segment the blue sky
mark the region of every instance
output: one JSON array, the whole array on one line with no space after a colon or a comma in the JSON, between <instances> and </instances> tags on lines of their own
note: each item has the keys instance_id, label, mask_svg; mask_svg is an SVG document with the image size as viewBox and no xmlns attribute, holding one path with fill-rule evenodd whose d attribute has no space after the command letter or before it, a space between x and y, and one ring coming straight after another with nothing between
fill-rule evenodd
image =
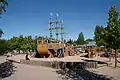
<instances>
[{"instance_id":1,"label":"blue sky","mask_svg":"<svg viewBox=\"0 0 120 80\"><path fill-rule=\"evenodd\" d=\"M83 32L85 39L89 38L93 38L94 34L95 26L97 25L101 25L106 26L106 22L108 21L108 11L112 5L116 5L118 11L119 10L120 12L120 0L8 0L9 5L7 8L6 6L7 12L2 14L2 18L0 20L0 27L4 32L5 33L3 37L3 38L8 39L14 36L24 35L25 36L29 35L36 36L36 35L47 36L49 37L49 31L47 30L49 27L49 23L48 25L49 19L49 13L52 12L54 13L52 14L58 13L56 12L60 13L60 18L64 21L63 25L64 23L65 30L63 30L67 33L66 36L67 39L72 38L70 39L76 40L80 32Z\"/></svg>"}]
</instances>

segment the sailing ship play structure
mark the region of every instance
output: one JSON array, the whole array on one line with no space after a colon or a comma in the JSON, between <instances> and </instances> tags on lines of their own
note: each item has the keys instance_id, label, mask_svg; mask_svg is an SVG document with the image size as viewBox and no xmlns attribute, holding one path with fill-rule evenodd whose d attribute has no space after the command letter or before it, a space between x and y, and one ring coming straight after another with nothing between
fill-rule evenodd
<instances>
[{"instance_id":1,"label":"sailing ship play structure","mask_svg":"<svg viewBox=\"0 0 120 80\"><path fill-rule=\"evenodd\" d=\"M72 49L71 45L68 45L70 44L63 42L65 41L64 37L65 33L62 31L64 30L63 23L60 19L59 21L59 16L57 13L55 17L56 17L55 21L53 21L52 14L50 14L49 24L50 26L49 30L50 32L50 38L46 40L37 40L37 54L35 54L41 58L46 57L44 58L48 58L51 57L49 58L56 57L63 57L68 55L68 56L76 54ZM54 37L53 34L54 36L53 32L55 32L56 38L57 39L53 38ZM61 38L59 41L58 37L59 38L59 34Z\"/></svg>"}]
</instances>

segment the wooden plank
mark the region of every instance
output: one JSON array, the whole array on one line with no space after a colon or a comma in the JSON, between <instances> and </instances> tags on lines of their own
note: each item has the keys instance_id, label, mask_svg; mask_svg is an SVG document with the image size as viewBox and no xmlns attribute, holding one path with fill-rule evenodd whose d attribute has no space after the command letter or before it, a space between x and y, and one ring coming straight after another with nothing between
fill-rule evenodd
<instances>
[{"instance_id":1,"label":"wooden plank","mask_svg":"<svg viewBox=\"0 0 120 80\"><path fill-rule=\"evenodd\" d=\"M73 68L77 67L81 69L88 68L97 68L97 64L99 63L95 62L69 62L55 61L41 61L29 60L25 60L21 59L20 62L22 64L33 65L37 65L42 66L49 67L57 69L64 68Z\"/></svg>"}]
</instances>

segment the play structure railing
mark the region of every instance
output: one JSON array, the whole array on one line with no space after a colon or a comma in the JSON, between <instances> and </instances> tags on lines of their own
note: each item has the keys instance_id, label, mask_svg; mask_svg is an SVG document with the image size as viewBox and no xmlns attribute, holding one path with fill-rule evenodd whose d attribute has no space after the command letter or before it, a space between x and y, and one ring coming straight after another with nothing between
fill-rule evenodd
<instances>
[{"instance_id":1,"label":"play structure railing","mask_svg":"<svg viewBox=\"0 0 120 80\"><path fill-rule=\"evenodd\" d=\"M64 46L62 44L56 43L48 43L48 48L50 49L63 48Z\"/></svg>"}]
</instances>

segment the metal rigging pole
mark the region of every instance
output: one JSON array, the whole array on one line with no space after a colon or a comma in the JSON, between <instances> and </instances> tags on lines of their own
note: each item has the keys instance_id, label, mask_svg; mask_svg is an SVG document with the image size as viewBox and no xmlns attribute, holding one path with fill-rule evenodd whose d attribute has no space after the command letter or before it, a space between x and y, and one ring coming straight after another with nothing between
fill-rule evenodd
<instances>
[{"instance_id":1,"label":"metal rigging pole","mask_svg":"<svg viewBox=\"0 0 120 80\"><path fill-rule=\"evenodd\" d=\"M50 13L49 23L50 25L50 29L49 27L50 33L50 40L52 40L53 36L52 31L55 30L56 31L55 36L56 34L56 41L58 41L58 37L60 33L61 37L61 41L64 41L63 35L64 37L63 28L64 30L63 23L60 19L59 21L59 17L58 19L59 15L57 12L55 15L55 19L56 17L55 21L52 21L52 13ZM59 33L57 32L62 31ZM52 26L53 26L53 27L52 28Z\"/></svg>"},{"instance_id":2,"label":"metal rigging pole","mask_svg":"<svg viewBox=\"0 0 120 80\"><path fill-rule=\"evenodd\" d=\"M56 41L58 41L58 34L59 36L58 32L58 28L59 30L58 25L59 21L58 20L58 16L59 16L57 12L56 15L56 22L55 20L56 26L55 28L56 32Z\"/></svg>"},{"instance_id":3,"label":"metal rigging pole","mask_svg":"<svg viewBox=\"0 0 120 80\"><path fill-rule=\"evenodd\" d=\"M50 29L49 27L50 33L50 39L51 41L53 36L52 33L52 22L53 24L52 19L52 13L50 13L49 23L50 25Z\"/></svg>"},{"instance_id":4,"label":"metal rigging pole","mask_svg":"<svg viewBox=\"0 0 120 80\"><path fill-rule=\"evenodd\" d=\"M61 34L60 32L61 36L61 41L64 41L63 35L64 37L63 29L64 29L63 25L63 21L61 21Z\"/></svg>"}]
</instances>

